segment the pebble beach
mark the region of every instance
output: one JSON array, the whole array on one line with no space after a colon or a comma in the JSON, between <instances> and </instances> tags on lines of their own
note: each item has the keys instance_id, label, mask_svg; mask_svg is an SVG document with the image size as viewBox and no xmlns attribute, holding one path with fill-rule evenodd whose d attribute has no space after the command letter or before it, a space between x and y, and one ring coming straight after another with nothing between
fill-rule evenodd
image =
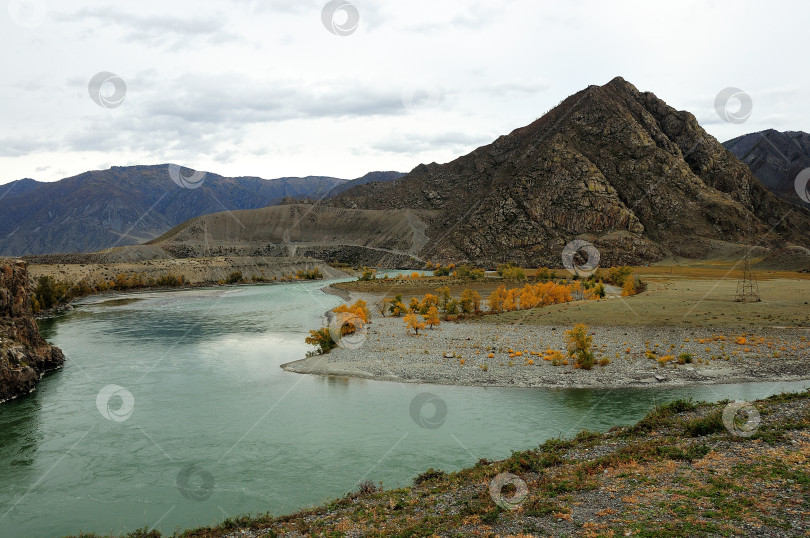
<instances>
[{"instance_id":1,"label":"pebble beach","mask_svg":"<svg viewBox=\"0 0 810 538\"><path fill-rule=\"evenodd\" d=\"M486 316L474 321L442 322L438 328L407 334L402 318L381 316L374 311L364 339L357 348L337 347L328 354L315 356L283 365L284 370L305 374L346 376L399 382L508 387L611 388L663 385L675 386L763 381L793 381L807 378L807 360L810 353L808 330L791 328L744 328L721 332L715 329L664 327L627 327L591 326L588 331L593 337L593 349L597 362L606 358L610 363L587 370L573 368L573 363L557 365L543 358L549 350L567 351L565 333L571 326L489 324ZM380 299L373 294L352 293L352 301L362 297L370 306ZM692 363L678 364L677 357L685 352L692 357ZM662 365L660 357L673 357Z\"/></svg>"}]
</instances>

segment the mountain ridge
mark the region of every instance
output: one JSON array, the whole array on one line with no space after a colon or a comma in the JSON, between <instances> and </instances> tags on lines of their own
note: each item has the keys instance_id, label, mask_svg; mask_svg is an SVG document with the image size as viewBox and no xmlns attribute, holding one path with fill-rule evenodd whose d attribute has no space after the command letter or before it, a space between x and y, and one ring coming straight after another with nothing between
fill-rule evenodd
<instances>
[{"instance_id":1,"label":"mountain ridge","mask_svg":"<svg viewBox=\"0 0 810 538\"><path fill-rule=\"evenodd\" d=\"M803 200L798 196L795 186L795 178L803 170L810 167L810 134L800 131L787 131L781 132L774 129L768 129L763 131L746 134L724 142L723 145L741 161L747 165L755 176L776 195L789 202L810 209L810 203Z\"/></svg>"},{"instance_id":2,"label":"mountain ridge","mask_svg":"<svg viewBox=\"0 0 810 538\"><path fill-rule=\"evenodd\" d=\"M88 171L56 182L39 182L26 178L0 186L0 255L23 255L71 252L90 252L148 241L186 220L200 215L226 210L253 209L280 203L289 198L321 200L333 189L352 181L328 176L285 177L269 180L253 176L229 177L207 172L195 188L181 188L180 168L175 165L156 165L114 166L107 170ZM373 180L375 173L365 174L366 181ZM191 170L183 169L183 175L191 175Z\"/></svg>"},{"instance_id":3,"label":"mountain ridge","mask_svg":"<svg viewBox=\"0 0 810 538\"><path fill-rule=\"evenodd\" d=\"M441 210L443 216L430 223L430 244L422 254L440 259L464 259L477 263L517 261L526 264L557 264L564 245L577 237L595 242L607 263L649 263L672 253L694 258L713 241L759 241L769 245L790 242L806 244L810 213L791 209L770 193L745 167L713 137L704 131L691 113L674 109L650 92L641 92L619 76L603 86L591 86L569 97L543 117L446 164L420 165L397 181L353 187L327 203L363 209L404 208ZM749 185L749 200L744 200L744 183Z\"/></svg>"}]
</instances>

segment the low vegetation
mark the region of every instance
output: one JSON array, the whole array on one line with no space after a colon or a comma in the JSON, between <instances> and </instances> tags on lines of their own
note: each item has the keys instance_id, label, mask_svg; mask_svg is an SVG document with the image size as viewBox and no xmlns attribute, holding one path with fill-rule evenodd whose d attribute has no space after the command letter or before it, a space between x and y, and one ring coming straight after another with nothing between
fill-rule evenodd
<instances>
[{"instance_id":1,"label":"low vegetation","mask_svg":"<svg viewBox=\"0 0 810 538\"><path fill-rule=\"evenodd\" d=\"M58 280L49 275L42 275L35 280L30 299L32 310L36 313L66 304L78 298L107 292L159 288L173 288L192 286L184 274L167 273L158 277L148 276L137 272L119 273L115 278L94 280L82 279L76 282L65 280ZM285 282L289 281L322 279L324 275L317 266L309 270L300 270L295 274L286 274L281 277L267 277L253 274L249 281L241 271L232 271L227 278L215 282L219 285L227 285L266 282ZM214 282L201 283L193 285L210 285Z\"/></svg>"},{"instance_id":2,"label":"low vegetation","mask_svg":"<svg viewBox=\"0 0 810 538\"><path fill-rule=\"evenodd\" d=\"M594 364L594 356L591 350L593 340L593 336L588 334L588 326L581 324L577 324L572 329L565 332L569 357L574 359L574 367L579 369L590 370Z\"/></svg>"},{"instance_id":3,"label":"low vegetation","mask_svg":"<svg viewBox=\"0 0 810 538\"><path fill-rule=\"evenodd\" d=\"M104 292L161 287L167 288L182 287L188 285L184 275L167 274L158 278L148 277L136 274L119 274L114 280L99 280L91 283L85 280L73 283L63 280L57 280L50 276L43 275L37 279L30 298L32 310L35 313L65 304L77 298Z\"/></svg>"},{"instance_id":4,"label":"low vegetation","mask_svg":"<svg viewBox=\"0 0 810 538\"><path fill-rule=\"evenodd\" d=\"M309 336L305 338L305 343L314 346L319 354L326 354L336 347L336 344L330 334L329 329L330 328L325 327L318 329L309 331Z\"/></svg>"},{"instance_id":5,"label":"low vegetation","mask_svg":"<svg viewBox=\"0 0 810 538\"><path fill-rule=\"evenodd\" d=\"M344 314L344 318L339 319L340 325L340 337L348 336L354 333L370 320L370 313L365 301L359 299L351 305L345 304L340 305L332 310L336 315ZM330 334L330 330L327 326L322 328L309 331L309 335L305 339L305 343L315 347L315 354L327 354L337 346L336 340L340 340L334 335Z\"/></svg>"}]
</instances>

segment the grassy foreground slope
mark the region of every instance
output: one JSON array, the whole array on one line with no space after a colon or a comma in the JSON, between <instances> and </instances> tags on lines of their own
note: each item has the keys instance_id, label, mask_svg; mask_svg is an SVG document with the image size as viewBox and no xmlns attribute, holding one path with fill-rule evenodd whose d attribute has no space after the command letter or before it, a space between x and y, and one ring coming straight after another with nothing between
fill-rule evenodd
<instances>
[{"instance_id":1,"label":"grassy foreground slope","mask_svg":"<svg viewBox=\"0 0 810 538\"><path fill-rule=\"evenodd\" d=\"M680 400L656 409L634 426L615 428L604 434L582 432L571 440L552 439L532 451L517 452L504 461L480 461L473 467L454 473L429 470L416 478L412 487L388 491L373 491L372 487L319 507L284 517L241 517L228 520L219 526L185 531L183 537L252 536L534 536L555 535L600 536L805 535L810 529L810 391L799 394L783 394L753 403L761 418L749 437L732 434L723 415L727 402L700 405ZM503 483L515 478L521 480L498 490L498 476Z\"/></svg>"}]
</instances>

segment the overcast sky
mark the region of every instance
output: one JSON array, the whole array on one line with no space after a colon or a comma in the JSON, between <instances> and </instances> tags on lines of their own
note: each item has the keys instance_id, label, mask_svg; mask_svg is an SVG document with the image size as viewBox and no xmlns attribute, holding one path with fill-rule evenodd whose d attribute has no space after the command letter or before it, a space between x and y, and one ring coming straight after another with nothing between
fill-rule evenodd
<instances>
[{"instance_id":1,"label":"overcast sky","mask_svg":"<svg viewBox=\"0 0 810 538\"><path fill-rule=\"evenodd\" d=\"M266 177L321 175L354 178L372 170L409 170L423 162L446 162L536 119L571 94L591 84L603 84L619 74L643 91L652 91L673 106L693 112L704 127L720 141L767 128L810 131L810 77L806 57L810 1L720 1L500 0L496 2L457 1L291 0L142 0L136 1L2 0L6 5L0 16L2 82L0 92L0 184L25 177L48 181L114 165L175 163L228 176L251 175ZM716 95L729 86L743 90L753 106L746 120L724 121L715 110ZM729 111L734 114L741 102L731 99Z\"/></svg>"}]
</instances>

